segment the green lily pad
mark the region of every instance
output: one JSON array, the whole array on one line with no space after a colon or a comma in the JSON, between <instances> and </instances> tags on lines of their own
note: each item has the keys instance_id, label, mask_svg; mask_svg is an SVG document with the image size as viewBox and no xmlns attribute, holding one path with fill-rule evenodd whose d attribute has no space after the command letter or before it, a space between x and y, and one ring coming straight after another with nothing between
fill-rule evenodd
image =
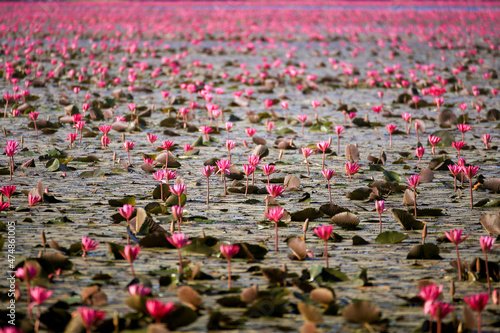
<instances>
[{"instance_id":1,"label":"green lily pad","mask_svg":"<svg viewBox=\"0 0 500 333\"><path fill-rule=\"evenodd\" d=\"M57 171L59 170L60 164L59 160L57 158L53 158L47 162L45 166L47 170L52 172Z\"/></svg>"},{"instance_id":2,"label":"green lily pad","mask_svg":"<svg viewBox=\"0 0 500 333\"><path fill-rule=\"evenodd\" d=\"M386 231L379 234L376 239L375 242L379 244L393 244L398 243L409 237L409 236L403 233L395 231Z\"/></svg>"},{"instance_id":3,"label":"green lily pad","mask_svg":"<svg viewBox=\"0 0 500 333\"><path fill-rule=\"evenodd\" d=\"M322 282L335 282L348 281L349 279L347 275L343 273L339 270L332 268L326 268L322 266L317 265L312 267L309 271L310 277L310 282L315 281L319 283Z\"/></svg>"},{"instance_id":4,"label":"green lily pad","mask_svg":"<svg viewBox=\"0 0 500 333\"><path fill-rule=\"evenodd\" d=\"M135 206L136 204L135 197L125 197L121 199L112 199L108 200L108 204L113 207L121 207L126 204L131 204L129 205Z\"/></svg>"},{"instance_id":5,"label":"green lily pad","mask_svg":"<svg viewBox=\"0 0 500 333\"><path fill-rule=\"evenodd\" d=\"M108 252L111 258L117 260L121 260L125 258L119 253L124 251L124 246L122 245L117 244L109 242L108 244L107 242L108 248Z\"/></svg>"},{"instance_id":6,"label":"green lily pad","mask_svg":"<svg viewBox=\"0 0 500 333\"><path fill-rule=\"evenodd\" d=\"M102 177L106 174L105 173L103 169L98 169L90 171L85 171L80 174L79 177L83 179L88 178L98 177Z\"/></svg>"},{"instance_id":7,"label":"green lily pad","mask_svg":"<svg viewBox=\"0 0 500 333\"><path fill-rule=\"evenodd\" d=\"M392 171L391 171L383 170L384 178L386 181L395 182L401 182L401 178L400 177L396 172Z\"/></svg>"}]
</instances>

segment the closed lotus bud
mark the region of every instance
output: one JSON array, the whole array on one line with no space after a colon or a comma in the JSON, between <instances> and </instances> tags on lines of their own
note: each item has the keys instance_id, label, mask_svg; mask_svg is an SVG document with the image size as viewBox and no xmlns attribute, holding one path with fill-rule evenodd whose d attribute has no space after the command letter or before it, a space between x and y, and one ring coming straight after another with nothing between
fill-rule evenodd
<instances>
[{"instance_id":1,"label":"closed lotus bud","mask_svg":"<svg viewBox=\"0 0 500 333\"><path fill-rule=\"evenodd\" d=\"M427 236L427 223L425 223L422 231L422 244L425 244L425 240Z\"/></svg>"},{"instance_id":2,"label":"closed lotus bud","mask_svg":"<svg viewBox=\"0 0 500 333\"><path fill-rule=\"evenodd\" d=\"M493 289L492 296L492 301L494 305L499 306L500 304L500 297L499 292L496 288L494 291Z\"/></svg>"},{"instance_id":3,"label":"closed lotus bud","mask_svg":"<svg viewBox=\"0 0 500 333\"><path fill-rule=\"evenodd\" d=\"M308 230L309 220L310 219L306 219L303 225L303 237L305 241L306 239L306 234Z\"/></svg>"}]
</instances>

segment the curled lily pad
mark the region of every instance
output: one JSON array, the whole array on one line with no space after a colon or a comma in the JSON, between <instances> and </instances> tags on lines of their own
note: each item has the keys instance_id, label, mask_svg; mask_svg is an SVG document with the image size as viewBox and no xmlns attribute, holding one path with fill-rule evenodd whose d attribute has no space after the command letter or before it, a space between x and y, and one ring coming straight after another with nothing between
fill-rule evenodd
<instances>
[{"instance_id":1,"label":"curled lily pad","mask_svg":"<svg viewBox=\"0 0 500 333\"><path fill-rule=\"evenodd\" d=\"M182 286L178 289L177 294L179 300L194 310L196 310L203 306L203 301L201 297L196 290L189 286Z\"/></svg>"},{"instance_id":2,"label":"curled lily pad","mask_svg":"<svg viewBox=\"0 0 500 333\"><path fill-rule=\"evenodd\" d=\"M349 210L348 208L344 207L331 203L326 203L321 206L319 210L324 214L331 217L342 212L348 212Z\"/></svg>"},{"instance_id":3,"label":"curled lily pad","mask_svg":"<svg viewBox=\"0 0 500 333\"><path fill-rule=\"evenodd\" d=\"M327 306L333 302L335 302L335 296L333 292L330 289L326 288L316 288L310 292L310 299L322 305Z\"/></svg>"},{"instance_id":4,"label":"curled lily pad","mask_svg":"<svg viewBox=\"0 0 500 333\"><path fill-rule=\"evenodd\" d=\"M346 307L342 313L343 319L349 322L358 323L362 324L367 323L369 324L378 321L381 317L381 311L379 307L372 303L368 301L355 301Z\"/></svg>"},{"instance_id":5,"label":"curled lily pad","mask_svg":"<svg viewBox=\"0 0 500 333\"><path fill-rule=\"evenodd\" d=\"M249 304L254 302L258 297L259 293L257 286L258 285L255 285L248 287L243 290L240 295L240 299L245 303Z\"/></svg>"},{"instance_id":6,"label":"curled lily pad","mask_svg":"<svg viewBox=\"0 0 500 333\"><path fill-rule=\"evenodd\" d=\"M404 229L405 230L422 230L424 227L425 223L422 222L418 220L412 215L406 211L404 210L393 208L392 211L393 216Z\"/></svg>"},{"instance_id":7,"label":"curled lily pad","mask_svg":"<svg viewBox=\"0 0 500 333\"><path fill-rule=\"evenodd\" d=\"M289 191L294 191L299 189L301 183L298 177L294 175L287 175L284 180L284 184L285 188Z\"/></svg>"},{"instance_id":8,"label":"curled lily pad","mask_svg":"<svg viewBox=\"0 0 500 333\"><path fill-rule=\"evenodd\" d=\"M359 151L356 145L351 144L347 144L345 148L345 155L348 161L352 163L358 162L359 160Z\"/></svg>"},{"instance_id":9,"label":"curled lily pad","mask_svg":"<svg viewBox=\"0 0 500 333\"><path fill-rule=\"evenodd\" d=\"M331 220L334 224L345 229L351 230L352 229L356 229L356 228L360 222L360 219L354 214L350 212L344 212L337 214L332 217Z\"/></svg>"},{"instance_id":10,"label":"curled lily pad","mask_svg":"<svg viewBox=\"0 0 500 333\"><path fill-rule=\"evenodd\" d=\"M433 181L434 177L434 172L429 168L426 168L422 169L419 175L420 177L420 183L428 183Z\"/></svg>"},{"instance_id":11,"label":"curled lily pad","mask_svg":"<svg viewBox=\"0 0 500 333\"><path fill-rule=\"evenodd\" d=\"M363 188L358 188L352 191L347 193L346 196L348 198L351 200L365 200L369 198L369 197L373 192L373 190L371 188L367 187L361 187Z\"/></svg>"},{"instance_id":12,"label":"curled lily pad","mask_svg":"<svg viewBox=\"0 0 500 333\"><path fill-rule=\"evenodd\" d=\"M291 220L294 221L304 221L308 218L311 222L312 221L323 216L323 212L322 214L318 209L312 207L308 207L308 208L291 213Z\"/></svg>"},{"instance_id":13,"label":"curled lily pad","mask_svg":"<svg viewBox=\"0 0 500 333\"><path fill-rule=\"evenodd\" d=\"M233 257L236 258L247 259L254 260L262 260L268 252L269 251L267 247L265 245L261 244L252 244L248 243L244 242L246 243L237 243L240 247L240 251Z\"/></svg>"},{"instance_id":14,"label":"curled lily pad","mask_svg":"<svg viewBox=\"0 0 500 333\"><path fill-rule=\"evenodd\" d=\"M166 316L163 322L166 323L169 330L175 330L180 327L187 326L194 322L198 319L198 315L195 311L188 307L178 304L176 304L173 312Z\"/></svg>"},{"instance_id":15,"label":"curled lily pad","mask_svg":"<svg viewBox=\"0 0 500 333\"><path fill-rule=\"evenodd\" d=\"M375 242L379 244L393 244L401 242L409 237L409 236L400 232L394 231L386 231L379 234L376 239Z\"/></svg>"},{"instance_id":16,"label":"curled lily pad","mask_svg":"<svg viewBox=\"0 0 500 333\"><path fill-rule=\"evenodd\" d=\"M437 260L442 259L439 255L439 249L437 245L433 244L425 243L427 244L422 244L414 246L409 252L407 256L407 259L418 259Z\"/></svg>"},{"instance_id":17,"label":"curled lily pad","mask_svg":"<svg viewBox=\"0 0 500 333\"><path fill-rule=\"evenodd\" d=\"M490 213L486 214L483 214L480 219L480 221L481 225L485 228L487 232L497 237L500 235L500 213Z\"/></svg>"},{"instance_id":18,"label":"curled lily pad","mask_svg":"<svg viewBox=\"0 0 500 333\"><path fill-rule=\"evenodd\" d=\"M319 283L324 282L335 282L348 281L349 279L346 274L345 274L339 270L332 268L326 268L322 266L317 265L312 267L309 271L310 281L315 281Z\"/></svg>"},{"instance_id":19,"label":"curled lily pad","mask_svg":"<svg viewBox=\"0 0 500 333\"><path fill-rule=\"evenodd\" d=\"M320 325L324 323L323 317L321 313L314 305L301 302L297 306L299 311L307 322L311 322Z\"/></svg>"},{"instance_id":20,"label":"curled lily pad","mask_svg":"<svg viewBox=\"0 0 500 333\"><path fill-rule=\"evenodd\" d=\"M287 240L287 244L290 249L293 253L293 256L291 253L289 256L290 259L299 260L303 260L307 258L307 250L305 241L302 238L298 237L291 237Z\"/></svg>"},{"instance_id":21,"label":"curled lily pad","mask_svg":"<svg viewBox=\"0 0 500 333\"><path fill-rule=\"evenodd\" d=\"M352 239L353 243L353 247L354 246L366 245L370 243L359 235L355 235Z\"/></svg>"}]
</instances>

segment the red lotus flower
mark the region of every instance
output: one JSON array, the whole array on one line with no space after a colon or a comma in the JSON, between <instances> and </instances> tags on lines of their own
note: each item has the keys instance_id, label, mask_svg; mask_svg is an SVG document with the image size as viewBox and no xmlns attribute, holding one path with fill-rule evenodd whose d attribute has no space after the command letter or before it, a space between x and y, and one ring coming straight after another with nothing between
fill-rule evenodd
<instances>
[{"instance_id":1,"label":"red lotus flower","mask_svg":"<svg viewBox=\"0 0 500 333\"><path fill-rule=\"evenodd\" d=\"M354 162L352 163L349 162L345 163L345 168L346 172L349 176L350 180L352 179L352 175L356 174L359 171L360 167L361 166Z\"/></svg>"},{"instance_id":2,"label":"red lotus flower","mask_svg":"<svg viewBox=\"0 0 500 333\"><path fill-rule=\"evenodd\" d=\"M330 267L329 266L328 255L327 250L328 250L327 246L327 242L329 238L330 238L333 231L333 226L331 225L321 225L313 229L313 231L315 235L323 240L325 244L325 248L324 255L326 262L326 268Z\"/></svg>"},{"instance_id":3,"label":"red lotus flower","mask_svg":"<svg viewBox=\"0 0 500 333\"><path fill-rule=\"evenodd\" d=\"M155 320L157 324L160 324L162 319L166 316L171 313L175 310L175 307L173 302L162 303L161 301L150 299L151 300L147 300L145 304L147 309L149 313Z\"/></svg>"},{"instance_id":4,"label":"red lotus flower","mask_svg":"<svg viewBox=\"0 0 500 333\"><path fill-rule=\"evenodd\" d=\"M94 326L105 318L106 313L104 311L100 311L85 307L78 307L78 312L82 320L82 321L87 333L90 333L93 326Z\"/></svg>"}]
</instances>

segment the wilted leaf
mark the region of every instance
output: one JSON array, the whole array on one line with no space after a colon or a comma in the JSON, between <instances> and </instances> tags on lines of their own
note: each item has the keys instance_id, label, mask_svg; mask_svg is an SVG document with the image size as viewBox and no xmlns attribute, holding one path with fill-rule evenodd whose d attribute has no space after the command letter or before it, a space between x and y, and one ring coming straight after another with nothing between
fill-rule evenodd
<instances>
[{"instance_id":1,"label":"wilted leaf","mask_svg":"<svg viewBox=\"0 0 500 333\"><path fill-rule=\"evenodd\" d=\"M434 244L426 243L427 244L422 244L414 246L409 252L407 256L407 259L425 259L429 260L434 259L442 259L439 255L439 250L438 246Z\"/></svg>"}]
</instances>

